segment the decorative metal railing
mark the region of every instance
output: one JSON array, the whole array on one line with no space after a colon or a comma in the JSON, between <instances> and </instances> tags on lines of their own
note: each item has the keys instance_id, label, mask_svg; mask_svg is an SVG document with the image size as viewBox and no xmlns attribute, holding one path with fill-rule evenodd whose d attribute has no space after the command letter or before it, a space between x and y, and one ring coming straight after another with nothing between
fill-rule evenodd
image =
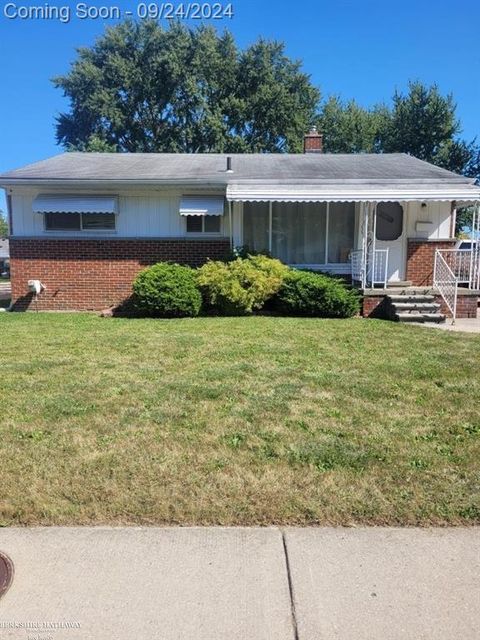
<instances>
[{"instance_id":1,"label":"decorative metal railing","mask_svg":"<svg viewBox=\"0 0 480 640\"><path fill-rule=\"evenodd\" d=\"M365 288L365 266L363 257L364 253L362 250L355 250L350 252L351 269L351 273L352 281L360 283L361 288Z\"/></svg>"},{"instance_id":2,"label":"decorative metal railing","mask_svg":"<svg viewBox=\"0 0 480 640\"><path fill-rule=\"evenodd\" d=\"M452 315L452 325L455 321L456 315L458 288L458 281L456 275L447 262L442 254L441 250L437 249L435 253L433 283L434 286L439 292Z\"/></svg>"},{"instance_id":3,"label":"decorative metal railing","mask_svg":"<svg viewBox=\"0 0 480 640\"><path fill-rule=\"evenodd\" d=\"M351 274L352 280L359 283L362 288L369 286L374 287L380 284L384 289L387 285L388 271L388 249L381 249L370 252L365 259L363 250L355 250L350 253L351 269Z\"/></svg>"},{"instance_id":4,"label":"decorative metal railing","mask_svg":"<svg viewBox=\"0 0 480 640\"><path fill-rule=\"evenodd\" d=\"M388 263L389 249L376 249L373 256L372 275L372 284L375 288L376 285L382 285L385 289L387 285L388 271Z\"/></svg>"},{"instance_id":5,"label":"decorative metal railing","mask_svg":"<svg viewBox=\"0 0 480 640\"><path fill-rule=\"evenodd\" d=\"M471 288L476 288L475 286L476 275L475 262L478 258L473 250L469 249L439 249L439 251L457 279L458 283L467 285Z\"/></svg>"}]
</instances>

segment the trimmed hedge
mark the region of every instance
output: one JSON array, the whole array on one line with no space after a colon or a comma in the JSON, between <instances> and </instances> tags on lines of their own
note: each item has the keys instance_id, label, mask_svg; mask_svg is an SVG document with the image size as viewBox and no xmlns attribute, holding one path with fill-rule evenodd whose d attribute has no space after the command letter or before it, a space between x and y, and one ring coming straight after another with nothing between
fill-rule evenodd
<instances>
[{"instance_id":1,"label":"trimmed hedge","mask_svg":"<svg viewBox=\"0 0 480 640\"><path fill-rule=\"evenodd\" d=\"M189 267L171 263L159 263L140 271L133 284L134 303L137 310L151 316L172 318L177 317L193 317L199 314L202 303L201 294L197 285L195 271Z\"/></svg>"},{"instance_id":2,"label":"trimmed hedge","mask_svg":"<svg viewBox=\"0 0 480 640\"><path fill-rule=\"evenodd\" d=\"M261 255L257 255L246 258L238 258L230 262L211 261L199 268L197 280L202 292L206 307L223 315L246 315L262 308L267 300L273 296L279 289L289 269L278 260Z\"/></svg>"},{"instance_id":3,"label":"trimmed hedge","mask_svg":"<svg viewBox=\"0 0 480 640\"><path fill-rule=\"evenodd\" d=\"M360 300L356 291L348 287L341 279L323 274L292 269L287 274L279 290L271 302L271 307L280 314L285 315L336 318L345 318L355 316L360 310Z\"/></svg>"}]
</instances>

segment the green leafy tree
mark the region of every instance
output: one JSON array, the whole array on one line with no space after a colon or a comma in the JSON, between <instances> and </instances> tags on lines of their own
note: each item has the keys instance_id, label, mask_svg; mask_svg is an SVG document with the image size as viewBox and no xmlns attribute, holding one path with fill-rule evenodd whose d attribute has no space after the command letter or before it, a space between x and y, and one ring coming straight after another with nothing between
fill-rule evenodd
<instances>
[{"instance_id":1,"label":"green leafy tree","mask_svg":"<svg viewBox=\"0 0 480 640\"><path fill-rule=\"evenodd\" d=\"M480 148L475 141L468 142L460 138L460 124L456 116L456 106L451 95L443 96L436 85L427 86L419 82L410 82L406 93L395 92L391 106L377 105L370 109L363 108L354 101L344 102L338 97L331 97L322 103L317 122L319 129L323 131L325 150L332 153L371 152L407 153L452 171L480 180ZM471 209L463 209L458 211L457 222L457 233L471 224Z\"/></svg>"},{"instance_id":2,"label":"green leafy tree","mask_svg":"<svg viewBox=\"0 0 480 640\"><path fill-rule=\"evenodd\" d=\"M393 106L390 118L382 137L382 150L386 152L405 152L423 160L434 162L447 144L451 143L460 131L460 124L455 114L456 107L451 94L442 97L436 84L429 87L419 82L410 82L408 92L404 94L396 91L393 97Z\"/></svg>"},{"instance_id":3,"label":"green leafy tree","mask_svg":"<svg viewBox=\"0 0 480 640\"><path fill-rule=\"evenodd\" d=\"M378 106L371 110L363 108L354 100L343 102L339 96L330 96L322 105L317 122L318 129L323 132L324 151L332 153L356 153L363 152L374 153L380 151L380 138L388 123L390 116L388 109L383 106Z\"/></svg>"},{"instance_id":4,"label":"green leafy tree","mask_svg":"<svg viewBox=\"0 0 480 640\"><path fill-rule=\"evenodd\" d=\"M303 134L313 122L319 98L318 90L311 84L309 76L302 72L300 63L287 58L282 43L260 40L245 50L239 50L231 34L227 32L219 35L213 28L202 26L194 30L176 22L166 30L154 21L127 21L107 30L91 48L81 48L69 72L54 79L55 87L61 88L70 102L70 110L57 118L57 141L68 149L106 151L152 152L296 152L301 150Z\"/></svg>"},{"instance_id":5,"label":"green leafy tree","mask_svg":"<svg viewBox=\"0 0 480 640\"><path fill-rule=\"evenodd\" d=\"M4 238L8 236L9 234L9 228L7 219L3 211L1 209L0 212L0 238Z\"/></svg>"}]
</instances>

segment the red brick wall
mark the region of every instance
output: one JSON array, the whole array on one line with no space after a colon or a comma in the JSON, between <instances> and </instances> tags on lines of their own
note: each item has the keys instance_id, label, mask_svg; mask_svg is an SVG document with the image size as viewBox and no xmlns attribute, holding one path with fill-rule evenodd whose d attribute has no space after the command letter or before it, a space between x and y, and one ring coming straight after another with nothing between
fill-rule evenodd
<instances>
[{"instance_id":1,"label":"red brick wall","mask_svg":"<svg viewBox=\"0 0 480 640\"><path fill-rule=\"evenodd\" d=\"M436 249L447 249L452 248L455 244L455 240L430 241L418 239L408 239L407 266L407 270L406 279L412 282L414 286L431 286L433 282L434 257Z\"/></svg>"},{"instance_id":2,"label":"red brick wall","mask_svg":"<svg viewBox=\"0 0 480 640\"><path fill-rule=\"evenodd\" d=\"M462 295L458 294L457 301L456 318L476 318L477 316L479 299L478 295ZM446 304L441 296L436 296L434 301L441 305L441 312L444 313L447 317L451 317L452 315Z\"/></svg>"},{"instance_id":3,"label":"red brick wall","mask_svg":"<svg viewBox=\"0 0 480 640\"><path fill-rule=\"evenodd\" d=\"M371 296L364 296L362 306L362 317L382 318L386 318L385 299L385 295L373 295Z\"/></svg>"},{"instance_id":4,"label":"red brick wall","mask_svg":"<svg viewBox=\"0 0 480 640\"><path fill-rule=\"evenodd\" d=\"M158 240L118 239L95 240L91 239L26 239L14 238L10 240L12 299L15 310L26 310L33 304L32 294L28 290L28 279L40 279L47 289L38 297L38 308L42 310L98 310L120 304L128 300L131 294L131 285L138 272L144 268L159 261L172 261L198 267L209 258L221 259L229 252L229 239L162 239Z\"/></svg>"}]
</instances>

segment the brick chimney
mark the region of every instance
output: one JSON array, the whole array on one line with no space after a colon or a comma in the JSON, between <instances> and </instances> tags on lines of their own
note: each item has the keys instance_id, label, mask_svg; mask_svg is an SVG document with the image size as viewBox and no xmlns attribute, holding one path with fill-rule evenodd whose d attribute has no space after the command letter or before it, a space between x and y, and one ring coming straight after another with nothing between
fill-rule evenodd
<instances>
[{"instance_id":1,"label":"brick chimney","mask_svg":"<svg viewBox=\"0 0 480 640\"><path fill-rule=\"evenodd\" d=\"M318 132L316 126L313 126L309 133L305 134L304 139L304 153L322 153L323 149L323 135Z\"/></svg>"}]
</instances>

